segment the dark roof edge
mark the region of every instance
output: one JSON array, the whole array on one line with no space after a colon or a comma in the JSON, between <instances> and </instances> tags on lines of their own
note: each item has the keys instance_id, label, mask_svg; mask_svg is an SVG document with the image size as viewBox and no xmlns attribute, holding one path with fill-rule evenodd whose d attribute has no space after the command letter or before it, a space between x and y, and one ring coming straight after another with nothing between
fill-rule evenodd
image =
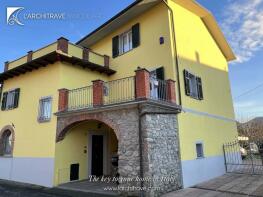
<instances>
[{"instance_id":1,"label":"dark roof edge","mask_svg":"<svg viewBox=\"0 0 263 197\"><path fill-rule=\"evenodd\" d=\"M131 4L127 7L114 16L103 24L93 31L86 36L84 37L80 40L75 43L76 44L78 45L79 44L86 39L97 32L98 31L102 29L102 28L106 26L110 23L116 19L120 16L127 12L127 11L135 6L139 3L143 1L144 0L136 0L135 2Z\"/></svg>"}]
</instances>

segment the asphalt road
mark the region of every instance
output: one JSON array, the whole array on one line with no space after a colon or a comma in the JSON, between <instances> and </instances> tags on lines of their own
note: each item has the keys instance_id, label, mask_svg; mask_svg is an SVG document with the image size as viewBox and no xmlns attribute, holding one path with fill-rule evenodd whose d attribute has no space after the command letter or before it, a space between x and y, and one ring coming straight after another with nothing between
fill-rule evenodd
<instances>
[{"instance_id":1,"label":"asphalt road","mask_svg":"<svg viewBox=\"0 0 263 197\"><path fill-rule=\"evenodd\" d=\"M21 186L15 185L11 185L1 184L0 182L0 197L65 197L65 195L61 195L49 194L45 192L43 188L39 187L37 188L32 188Z\"/></svg>"}]
</instances>

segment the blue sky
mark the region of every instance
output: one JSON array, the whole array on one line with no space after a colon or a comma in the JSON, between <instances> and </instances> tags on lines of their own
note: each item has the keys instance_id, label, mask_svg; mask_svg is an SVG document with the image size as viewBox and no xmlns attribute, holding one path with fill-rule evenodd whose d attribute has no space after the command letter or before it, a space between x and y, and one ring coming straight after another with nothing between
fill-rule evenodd
<instances>
[{"instance_id":1,"label":"blue sky","mask_svg":"<svg viewBox=\"0 0 263 197\"><path fill-rule=\"evenodd\" d=\"M59 37L63 36L74 42L84 36L134 1L132 0L108 0L106 5L104 0L89 0L89 2L82 0L75 1L71 0L64 1L60 0L56 1L52 0L41 1L25 0L2 0L0 3L0 50L1 54L0 59L0 71L2 71L4 62L8 60L12 60L23 55L30 50L35 50L54 41ZM259 87L263 82L262 74L263 72L262 60L263 54L263 0L222 0L218 1L212 0L198 0L198 2L207 8L213 13L223 30L226 36L237 55L238 60L230 65L229 69L231 86L237 115L246 117L255 116L263 116L263 107L262 103L263 97L263 85ZM8 26L6 23L6 8L11 6L20 7L24 7L23 13L35 12L48 13L54 12L59 13L66 13L67 17L62 20L24 20L25 26ZM254 91L249 91L258 86Z\"/></svg>"}]
</instances>

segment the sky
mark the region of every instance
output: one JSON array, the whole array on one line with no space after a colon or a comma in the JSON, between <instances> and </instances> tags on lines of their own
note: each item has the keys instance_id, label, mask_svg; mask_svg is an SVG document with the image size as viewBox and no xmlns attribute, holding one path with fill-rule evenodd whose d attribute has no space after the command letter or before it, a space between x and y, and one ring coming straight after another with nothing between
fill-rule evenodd
<instances>
[{"instance_id":1,"label":"sky","mask_svg":"<svg viewBox=\"0 0 263 197\"><path fill-rule=\"evenodd\" d=\"M107 0L107 4L104 0L87 0L78 0L78 2L71 0L49 0L41 1L27 0L0 0L0 71L3 71L4 62L8 60L13 60L24 55L31 50L35 50L55 41L62 36L68 38L72 43L77 41L133 2L133 0ZM226 37L233 49L237 57L236 61L230 63L229 68L229 74L233 100L237 118L250 118L256 116L263 116L263 76L262 78L263 69L263 0L196 0L202 5L208 9L213 13ZM23 26L15 25L7 25L6 19L7 7L23 7L23 17L30 17L32 13L57 13L61 18L57 20L45 19L32 20L24 18L20 19L24 24Z\"/></svg>"}]
</instances>

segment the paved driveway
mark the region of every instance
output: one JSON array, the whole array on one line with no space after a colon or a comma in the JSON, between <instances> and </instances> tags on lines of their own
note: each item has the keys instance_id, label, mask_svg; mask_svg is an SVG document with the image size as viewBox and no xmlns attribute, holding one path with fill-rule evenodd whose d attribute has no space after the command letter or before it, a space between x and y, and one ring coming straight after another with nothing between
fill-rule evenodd
<instances>
[{"instance_id":1,"label":"paved driveway","mask_svg":"<svg viewBox=\"0 0 263 197\"><path fill-rule=\"evenodd\" d=\"M4 180L0 180L0 197L68 197L65 195L51 194L46 192L44 187L30 185L19 183L6 181Z\"/></svg>"},{"instance_id":2,"label":"paved driveway","mask_svg":"<svg viewBox=\"0 0 263 197\"><path fill-rule=\"evenodd\" d=\"M172 192L163 196L164 197L243 197L247 196L256 197L263 197L263 175L256 175L234 174L228 174L204 183L197 185L194 187L175 192ZM68 191L64 192L61 191L57 194L51 194L54 193L48 190L51 190L46 188L35 186L31 186L5 181L0 181L0 197L62 197L73 196L69 195ZM87 195L86 193L82 195L78 194L77 196L101 197L104 195Z\"/></svg>"},{"instance_id":3,"label":"paved driveway","mask_svg":"<svg viewBox=\"0 0 263 197\"><path fill-rule=\"evenodd\" d=\"M225 175L207 182L202 183L190 188L175 192L172 192L163 196L164 197L233 197L243 197L247 196L258 197L263 197L263 175L257 175L237 174L227 174Z\"/></svg>"}]
</instances>

